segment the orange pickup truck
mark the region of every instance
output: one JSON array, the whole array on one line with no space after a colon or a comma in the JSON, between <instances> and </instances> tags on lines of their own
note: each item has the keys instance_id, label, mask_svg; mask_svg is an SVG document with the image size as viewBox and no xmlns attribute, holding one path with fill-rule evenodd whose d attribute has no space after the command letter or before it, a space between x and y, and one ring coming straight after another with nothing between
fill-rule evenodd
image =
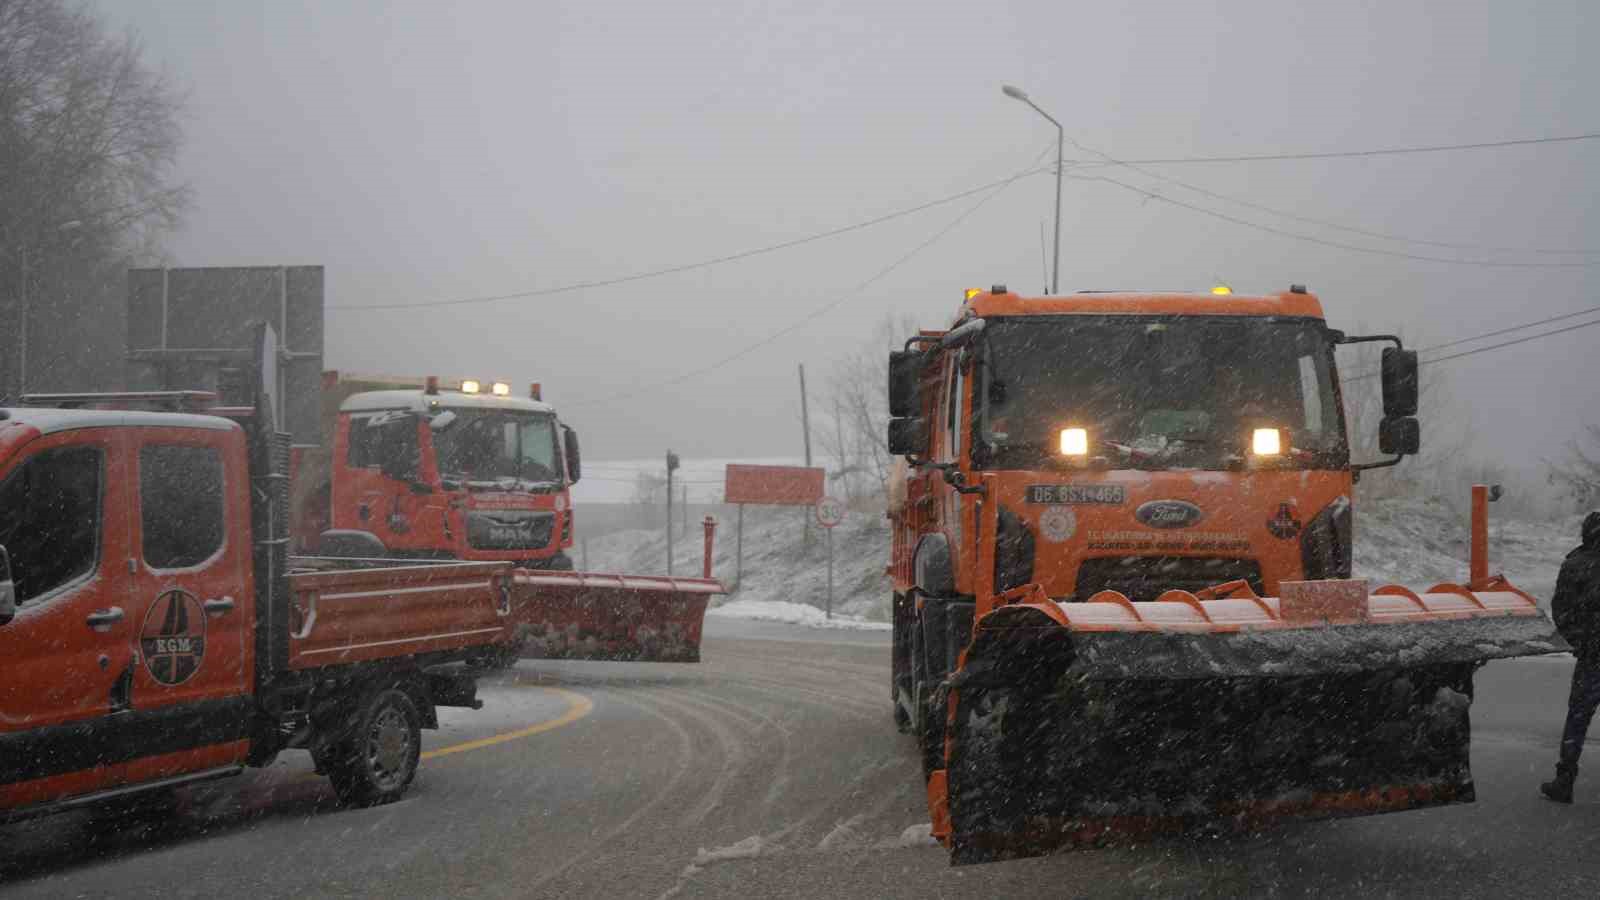
<instances>
[{"instance_id":1,"label":"orange pickup truck","mask_svg":"<svg viewBox=\"0 0 1600 900\"><path fill-rule=\"evenodd\" d=\"M436 728L438 706L478 707L474 661L502 650L511 638L511 564L505 563L381 564L377 567L291 571L287 550L287 435L276 432L266 394L255 408L210 408L208 415L149 409L200 406L213 399L192 394L53 395L29 398L29 407L0 410L0 822L155 791L266 765L283 749L306 748L346 804L376 804L400 798L417 772L422 728Z\"/></svg>"}]
</instances>

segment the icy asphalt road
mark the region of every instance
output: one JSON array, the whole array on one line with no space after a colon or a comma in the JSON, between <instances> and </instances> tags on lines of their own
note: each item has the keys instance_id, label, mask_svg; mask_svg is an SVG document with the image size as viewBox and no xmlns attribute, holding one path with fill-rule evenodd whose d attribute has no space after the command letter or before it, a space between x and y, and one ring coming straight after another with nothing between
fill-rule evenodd
<instances>
[{"instance_id":1,"label":"icy asphalt road","mask_svg":"<svg viewBox=\"0 0 1600 900\"><path fill-rule=\"evenodd\" d=\"M926 818L912 746L891 725L886 700L886 636L712 619L701 665L665 666L522 662L514 675L486 686L483 712L448 711L445 730L427 735L426 749L453 751L430 758L405 802L372 810L341 811L300 753L269 769L187 792L180 817L147 829L134 820L72 815L0 828L0 895L7 897L726 897L927 898L1198 895L1445 896L1600 896L1600 775L1580 783L1580 803L1558 808L1535 795L1548 771L1563 709L1570 661L1538 660L1494 663L1479 673L1473 751L1479 798L1476 805L1282 828L1260 836L1182 841L961 869L948 868L943 850L917 839ZM1600 740L1589 751L1600 772Z\"/></svg>"}]
</instances>

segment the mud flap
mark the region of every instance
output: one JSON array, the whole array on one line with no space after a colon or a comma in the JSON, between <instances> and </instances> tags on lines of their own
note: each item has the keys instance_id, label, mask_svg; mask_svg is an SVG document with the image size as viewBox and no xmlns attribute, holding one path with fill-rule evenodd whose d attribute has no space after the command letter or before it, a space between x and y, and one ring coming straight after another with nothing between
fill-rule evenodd
<instances>
[{"instance_id":1,"label":"mud flap","mask_svg":"<svg viewBox=\"0 0 1600 900\"><path fill-rule=\"evenodd\" d=\"M1326 628L1261 634L1073 632L1035 617L1015 616L1016 627L982 628L952 686L952 727L944 762L953 865L1039 855L1058 848L1114 842L1220 824L1249 828L1277 819L1358 815L1472 801L1469 712L1473 671L1486 659L1548 651L1549 620L1528 618Z\"/></svg>"}]
</instances>

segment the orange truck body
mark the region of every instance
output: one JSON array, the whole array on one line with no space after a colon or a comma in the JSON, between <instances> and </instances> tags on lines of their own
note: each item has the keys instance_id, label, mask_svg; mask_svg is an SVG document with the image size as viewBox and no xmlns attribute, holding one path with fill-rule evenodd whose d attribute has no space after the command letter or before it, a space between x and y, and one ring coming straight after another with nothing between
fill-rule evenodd
<instances>
[{"instance_id":1,"label":"orange truck body","mask_svg":"<svg viewBox=\"0 0 1600 900\"><path fill-rule=\"evenodd\" d=\"M429 379L360 375L331 371L324 373L321 402L322 446L298 448L290 479L296 552L309 556L332 555L515 563L511 594L514 643L520 657L693 663L699 659L704 614L711 596L725 592L718 580L574 572L568 550L574 544L574 511L569 487L581 477L576 434L558 421L554 408L534 397L523 398L429 386ZM538 481L505 477L491 484L447 472L441 447L449 432L436 433L429 422L446 411L458 416L499 415L547 424L556 444ZM381 416L410 415L402 426L417 455L409 476L400 479L360 447L359 431Z\"/></svg>"},{"instance_id":2,"label":"orange truck body","mask_svg":"<svg viewBox=\"0 0 1600 900\"><path fill-rule=\"evenodd\" d=\"M327 530L368 532L381 543L388 557L514 562L524 566L571 568L565 553L573 544L573 513L569 488L579 475L560 464L552 480L534 489L497 489L447 483L440 470L439 452L424 416L431 410L467 409L544 417L557 429L556 410L538 400L446 389L427 393L425 379L367 375L326 371L320 400L321 446L297 448L292 474L293 528L297 552L316 556ZM428 488L424 494L382 470L372 459L352 454L351 437L353 425L389 411L415 412L416 482ZM488 533L468 525L479 514L533 525L515 540L474 540ZM568 431L557 431L564 448Z\"/></svg>"},{"instance_id":3,"label":"orange truck body","mask_svg":"<svg viewBox=\"0 0 1600 900\"><path fill-rule=\"evenodd\" d=\"M1368 814L1473 799L1466 754L1472 669L1487 659L1550 652L1564 646L1533 598L1488 572L1482 538L1475 539L1471 578L1418 591L1351 580L1354 479L1333 347L1356 339L1326 328L1319 299L1299 288L1278 295L1094 294L1025 298L998 288L971 294L949 330L920 332L891 361L891 452L905 455L891 486L894 639L892 692L898 724L919 738L933 829L958 863L991 861L1224 819L1252 825L1278 818ZM1202 433L1139 445L1098 430L1131 409L1170 423L1196 420L1193 412L1149 408L1140 378L1166 378L1167 352L1224 378L1244 377L1275 347L1230 344L1238 329L1261 326L1263 335L1303 348L1254 393L1242 388L1200 419L1232 434ZM1405 399L1403 349L1386 355L1384 453L1416 452L1415 393ZM1062 450L1007 450L1006 414L1061 431ZM1410 734L1431 717L1439 726L1426 737L1377 747L1364 734ZM1122 368L1100 371L1106 342L1127 339ZM1264 426L1283 447L1259 457L1251 444L1253 426ZM1028 392L1029 367L1059 371L1060 382ZM1095 343L1067 346L1075 328L1101 328ZM1182 328L1216 329L1188 346ZM1163 393L1155 407L1182 405Z\"/></svg>"},{"instance_id":4,"label":"orange truck body","mask_svg":"<svg viewBox=\"0 0 1600 900\"><path fill-rule=\"evenodd\" d=\"M288 436L264 434L252 409L217 410L205 415L96 407L95 397L77 397L69 409L0 409L0 545L8 545L0 590L16 604L0 611L0 820L25 817L239 772L247 765L264 765L283 749L307 748L322 762L373 693L395 688L409 694L421 727L437 727L437 705L476 706L473 672L460 666L510 642L511 566L480 563L288 572L282 528L281 467Z\"/></svg>"}]
</instances>

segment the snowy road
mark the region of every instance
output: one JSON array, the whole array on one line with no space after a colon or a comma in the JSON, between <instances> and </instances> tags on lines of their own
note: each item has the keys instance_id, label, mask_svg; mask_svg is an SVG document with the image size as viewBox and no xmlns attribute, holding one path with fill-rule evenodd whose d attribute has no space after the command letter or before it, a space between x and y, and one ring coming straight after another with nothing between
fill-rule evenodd
<instances>
[{"instance_id":1,"label":"snowy road","mask_svg":"<svg viewBox=\"0 0 1600 900\"><path fill-rule=\"evenodd\" d=\"M0 881L6 897L113 896L656 897L1016 897L1276 894L1348 896L1498 896L1600 891L1600 777L1580 783L1580 804L1559 809L1534 795L1551 759L1571 663L1541 659L1493 664L1478 674L1474 758L1480 800L1472 806L1289 827L1256 837L1169 843L954 870L924 838L926 817L910 740L894 732L886 703L886 635L880 632L819 632L776 623L712 619L701 665L665 666L522 662L514 676L486 686L483 712L449 711L444 731L428 734L429 757L407 801L374 810L341 811L298 753L269 770L188 792L181 818L144 831L129 819L106 823L78 814L0 828Z\"/></svg>"}]
</instances>

